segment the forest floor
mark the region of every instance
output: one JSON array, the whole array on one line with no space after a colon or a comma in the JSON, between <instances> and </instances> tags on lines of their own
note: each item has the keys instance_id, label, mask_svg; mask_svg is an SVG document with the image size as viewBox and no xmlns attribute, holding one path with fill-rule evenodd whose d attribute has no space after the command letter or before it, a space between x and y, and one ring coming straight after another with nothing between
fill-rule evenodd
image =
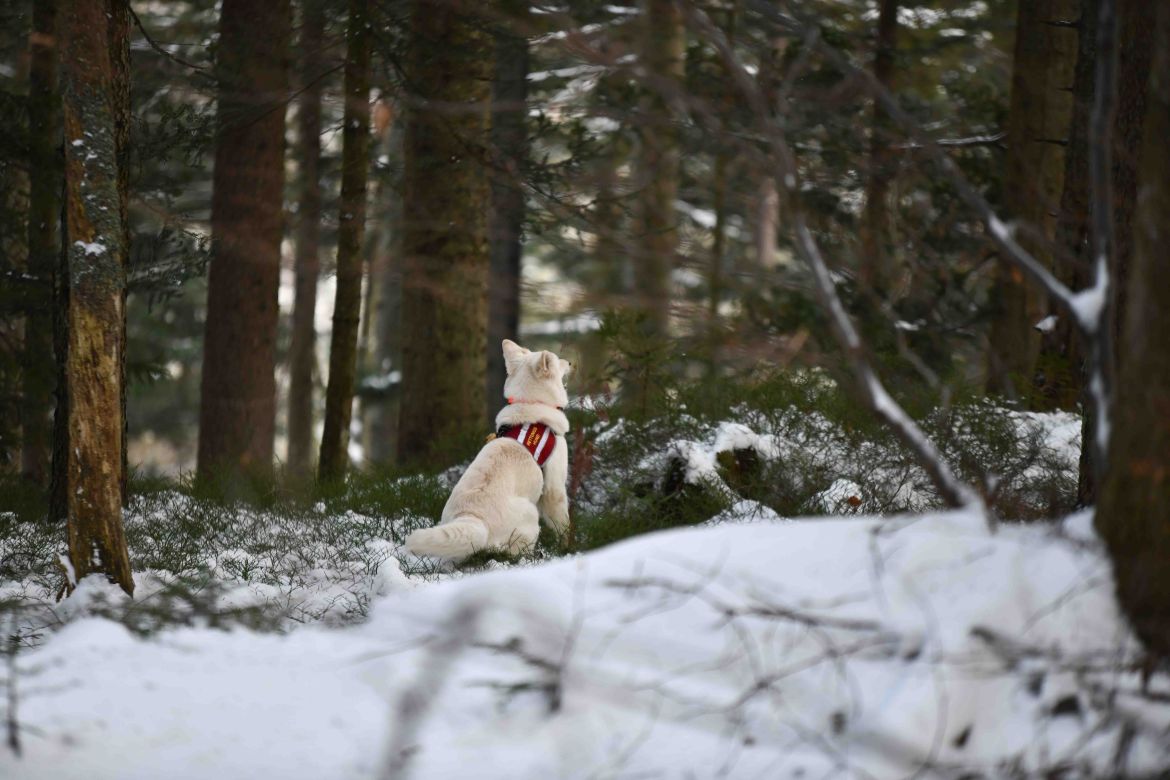
<instances>
[{"instance_id":1,"label":"forest floor","mask_svg":"<svg viewBox=\"0 0 1170 780\"><path fill-rule=\"evenodd\" d=\"M3 777L450 777L473 768L477 777L1073 776L1153 775L1170 767L1170 677L1157 673L1143 686L1139 649L1115 608L1108 562L1085 511L1051 522L1021 522L1053 510L1075 472L1079 420L1069 415L957 414L945 422L955 461L988 474L987 459L1004 467L982 482L1004 521L993 533L977 512L940 512L926 482L882 438L853 431L833 416L740 411L732 421L697 416L670 424L594 421L577 429L596 445L589 475L577 488L575 552L548 538L522 560L484 554L460 568L435 566L400 549L405 533L435 518L457 470L431 477L354 478L342 492L299 500L225 504L170 485L139 489L126 516L137 587L134 601L93 577L56 603L55 532L14 513L0 514L0 616L12 638L1 705L12 748L0 750Z\"/></svg>"}]
</instances>

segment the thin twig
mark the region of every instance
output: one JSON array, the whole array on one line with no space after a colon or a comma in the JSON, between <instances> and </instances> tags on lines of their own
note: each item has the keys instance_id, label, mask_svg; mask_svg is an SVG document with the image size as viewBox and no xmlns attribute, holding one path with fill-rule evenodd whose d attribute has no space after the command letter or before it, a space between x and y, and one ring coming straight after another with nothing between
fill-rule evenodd
<instances>
[{"instance_id":1,"label":"thin twig","mask_svg":"<svg viewBox=\"0 0 1170 780\"><path fill-rule=\"evenodd\" d=\"M184 67L191 69L208 78L214 79L209 67L196 64L188 61L164 49L150 34L140 18L128 1L127 7L132 18L150 47L163 56Z\"/></svg>"}]
</instances>

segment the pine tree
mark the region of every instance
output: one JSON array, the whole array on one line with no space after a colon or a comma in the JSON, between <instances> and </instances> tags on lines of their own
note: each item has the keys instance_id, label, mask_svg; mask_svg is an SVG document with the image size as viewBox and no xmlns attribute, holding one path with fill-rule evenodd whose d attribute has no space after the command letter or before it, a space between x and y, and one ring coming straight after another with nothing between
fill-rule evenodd
<instances>
[{"instance_id":1,"label":"pine tree","mask_svg":"<svg viewBox=\"0 0 1170 780\"><path fill-rule=\"evenodd\" d=\"M404 191L404 260L402 326L403 377L398 446L400 465L439 465L452 456L461 442L482 441L485 399L488 250L486 228L489 199L488 168L485 164L492 71L492 38L466 14L426 0L414 0L412 11L407 75L415 96L406 116Z\"/></svg>"},{"instance_id":2,"label":"pine tree","mask_svg":"<svg viewBox=\"0 0 1170 780\"><path fill-rule=\"evenodd\" d=\"M504 338L517 340L520 313L521 235L525 213L523 182L528 145L527 128L527 104L528 44L526 38L512 29L517 22L524 22L525 3L513 2L506 7L511 12L504 25L495 31L495 69L492 98L491 138L492 176L491 188L492 208L489 222L490 270L487 352L488 370L486 419L493 419L501 403L506 372L502 353L498 346Z\"/></svg>"},{"instance_id":3,"label":"pine tree","mask_svg":"<svg viewBox=\"0 0 1170 780\"><path fill-rule=\"evenodd\" d=\"M360 317L370 132L369 77L371 52L370 39L369 0L350 0L345 64L342 181L339 205L339 227L337 257L337 282L331 341L325 415L319 461L319 478L324 481L342 479L348 465L349 426L352 414Z\"/></svg>"},{"instance_id":4,"label":"pine tree","mask_svg":"<svg viewBox=\"0 0 1170 780\"><path fill-rule=\"evenodd\" d=\"M1142 641L1155 657L1170 658L1170 423L1170 350L1166 350L1166 335L1170 330L1170 266L1165 249L1170 243L1170 152L1165 143L1170 134L1170 5L1158 3L1153 27L1155 52L1148 89L1134 236L1134 250L1129 273L1122 342L1125 350L1114 408L1109 461L1096 516L1096 524L1107 545L1112 559L1118 599Z\"/></svg>"},{"instance_id":5,"label":"pine tree","mask_svg":"<svg viewBox=\"0 0 1170 780\"><path fill-rule=\"evenodd\" d=\"M28 167L30 183L28 221L28 273L35 281L26 292L21 416L22 442L21 472L27 478L42 485L49 474L50 416L50 398L54 382L52 311L52 270L58 261L58 226L60 221L61 141L60 98L57 81L58 55L57 0L42 0L34 4L30 56L28 112L30 126L40 129L28 136Z\"/></svg>"},{"instance_id":6,"label":"pine tree","mask_svg":"<svg viewBox=\"0 0 1170 780\"><path fill-rule=\"evenodd\" d=\"M1052 245L1061 194L1064 165L1062 148L1068 136L1072 105L1070 92L1075 64L1076 35L1066 23L1077 18L1076 0L1036 0L1018 4L1011 102L1008 121L1008 151L1004 181L1006 214L1020 226L1020 242L1045 265L1052 267ZM1046 302L1012 265L1001 261L991 299L993 310L988 367L988 391L1032 401L1034 376L1040 349L1040 333L1034 328L1046 314Z\"/></svg>"},{"instance_id":7,"label":"pine tree","mask_svg":"<svg viewBox=\"0 0 1170 780\"><path fill-rule=\"evenodd\" d=\"M1136 202L1138 157L1145 109L1154 23L1154 7L1143 0L1123 0L1118 3L1119 38L1127 43L1119 52L1116 108L1112 132L1113 169L1112 190L1115 233L1111 317L1115 364L1124 357L1120 333L1124 315L1129 261L1133 251L1133 218ZM1070 289L1084 289L1092 284L1089 233L1090 192L1088 127L1094 92L1099 7L1101 0L1081 0L1077 30L1079 37L1078 55L1073 88L1074 104L1071 128L1066 148L1064 182L1056 240L1069 258L1056 264L1057 273ZM1039 367L1043 406L1072 410L1081 402L1087 380L1083 375L1084 351L1072 323L1065 317L1058 317L1054 330L1043 338ZM1086 408L1077 503L1085 507L1096 502L1096 489L1089 437L1094 429L1088 403Z\"/></svg>"},{"instance_id":8,"label":"pine tree","mask_svg":"<svg viewBox=\"0 0 1170 780\"><path fill-rule=\"evenodd\" d=\"M638 255L634 267L636 306L649 314L648 324L654 333L666 333L670 313L671 277L678 245L677 218L675 210L680 174L679 141L671 118L666 93L673 88L680 88L684 74L685 32L680 7L672 0L646 0L643 21L643 56L648 74L654 81L645 102L640 130L642 147L637 185L641 193Z\"/></svg>"},{"instance_id":9,"label":"pine tree","mask_svg":"<svg viewBox=\"0 0 1170 780\"><path fill-rule=\"evenodd\" d=\"M211 220L213 244L204 343L199 432L198 471L200 477L255 475L263 478L271 474L275 417L275 348L283 205L284 117L288 86L288 53L291 22L289 0L224 0L221 11L217 71L219 81L216 147Z\"/></svg>"},{"instance_id":10,"label":"pine tree","mask_svg":"<svg viewBox=\"0 0 1170 780\"><path fill-rule=\"evenodd\" d=\"M320 181L321 131L321 106L324 77L323 57L325 17L323 0L304 0L300 45L301 62L300 73L302 91L297 106L297 157L299 184L295 239L295 295L289 352L288 437L288 467L294 474L305 475L311 469L313 438L313 382L316 365L316 345L315 316L320 264L321 185Z\"/></svg>"},{"instance_id":11,"label":"pine tree","mask_svg":"<svg viewBox=\"0 0 1170 780\"><path fill-rule=\"evenodd\" d=\"M896 281L895 258L891 251L889 222L891 217L889 205L890 179L895 160L890 148L889 123L883 110L875 103L874 108L865 206L861 226L861 254L860 277L863 283L880 296L891 293L890 286ZM893 86L898 25L897 18L899 0L880 0L873 73L878 82L888 89Z\"/></svg>"},{"instance_id":12,"label":"pine tree","mask_svg":"<svg viewBox=\"0 0 1170 780\"><path fill-rule=\"evenodd\" d=\"M130 594L134 588L122 524L123 377L126 228L121 186L119 106L123 98L114 61L128 57L129 36L111 35L113 25L125 9L125 0L78 0L61 19L63 118L65 145L65 249L57 281L58 301L57 359L59 364L51 516L66 520L72 572L77 579L100 570Z\"/></svg>"}]
</instances>

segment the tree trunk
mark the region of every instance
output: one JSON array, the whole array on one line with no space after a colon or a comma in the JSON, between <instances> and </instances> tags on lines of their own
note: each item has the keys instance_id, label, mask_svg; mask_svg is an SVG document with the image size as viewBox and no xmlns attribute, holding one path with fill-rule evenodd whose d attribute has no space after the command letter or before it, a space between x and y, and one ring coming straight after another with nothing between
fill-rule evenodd
<instances>
[{"instance_id":1,"label":"tree trunk","mask_svg":"<svg viewBox=\"0 0 1170 780\"><path fill-rule=\"evenodd\" d=\"M1112 260L1112 275L1117 282L1112 289L1114 294L1111 304L1113 316L1111 327L1115 343L1119 344L1126 310L1129 269L1134 249L1134 234L1133 227L1137 205L1139 166L1148 96L1148 86L1153 55L1156 6L1162 4L1144 0L1117 0L1118 26L1118 40L1124 42L1118 50L1117 98L1113 129L1114 256ZM1114 349L1118 362L1123 362L1125 350Z\"/></svg>"},{"instance_id":2,"label":"tree trunk","mask_svg":"<svg viewBox=\"0 0 1170 780\"><path fill-rule=\"evenodd\" d=\"M1092 283L1089 232L1090 191L1089 176L1089 125L1094 93L1098 4L1100 0L1080 0L1077 29L1079 40L1073 87L1073 107L1066 149L1062 196L1056 235L1057 243L1067 254L1058 256L1054 269L1061 280L1071 289L1084 289ZM1084 355L1075 326L1067 317L1058 317L1052 331L1042 337L1037 394L1040 405L1048 408L1073 409L1081 399ZM1089 452L1087 447L1082 453L1082 465L1086 462ZM1055 313L1055 306L1050 303L1048 312Z\"/></svg>"},{"instance_id":3,"label":"tree trunk","mask_svg":"<svg viewBox=\"0 0 1170 780\"><path fill-rule=\"evenodd\" d=\"M755 232L756 265L755 274L762 279L764 272L776 266L777 236L779 217L779 194L773 176L765 176L759 180L756 201Z\"/></svg>"},{"instance_id":4,"label":"tree trunk","mask_svg":"<svg viewBox=\"0 0 1170 780\"><path fill-rule=\"evenodd\" d=\"M337 282L331 341L324 425L319 460L319 479L326 481L342 479L348 466L349 428L352 414L362 296L363 258L366 212L366 192L369 164L369 78L371 51L371 34L369 22L369 0L350 0L344 87L345 96L342 173L337 256Z\"/></svg>"},{"instance_id":5,"label":"tree trunk","mask_svg":"<svg viewBox=\"0 0 1170 780\"><path fill-rule=\"evenodd\" d=\"M109 46L112 75L112 107L114 119L114 136L117 165L117 183L119 211L123 233L119 263L124 270L128 269L131 247L131 234L129 218L129 157L131 122L130 9L129 0L108 0L107 20L109 33ZM126 411L126 361L128 332L126 311L127 289L123 284L122 293L121 322L120 391L121 418L123 427L120 457L121 461L121 500L124 507L129 505L128 429Z\"/></svg>"},{"instance_id":6,"label":"tree trunk","mask_svg":"<svg viewBox=\"0 0 1170 780\"><path fill-rule=\"evenodd\" d=\"M685 30L680 9L673 0L645 0L643 57L648 76L653 80L639 127L642 149L637 185L640 189L639 255L634 266L635 306L649 315L647 325L658 334L666 334L670 314L671 280L678 240L675 206L679 181L679 144L664 91L681 87L684 74Z\"/></svg>"},{"instance_id":7,"label":"tree trunk","mask_svg":"<svg viewBox=\"0 0 1170 780\"><path fill-rule=\"evenodd\" d=\"M1072 28L1058 24L1076 19L1076 0L1035 0L1019 3L1008 128L1008 150L1004 183L1006 213L1020 226L1019 242L1044 264L1052 267L1052 246L1063 180L1063 145L1067 137L1072 106L1071 91L1076 52L1076 36ZM1012 265L1002 261L992 294L993 315L988 366L988 391L1031 402L1041 338L1035 326L1046 314L1046 301Z\"/></svg>"},{"instance_id":8,"label":"tree trunk","mask_svg":"<svg viewBox=\"0 0 1170 780\"><path fill-rule=\"evenodd\" d=\"M860 280L881 298L892 293L890 286L896 283L896 258L892 251L890 233L890 212L889 201L890 181L896 165L896 156L890 148L890 123L885 113L876 102L873 108L872 131L865 207L860 228L861 252ZM892 91L894 79L898 24L897 17L899 0L879 0L879 17L873 69L875 79L885 88Z\"/></svg>"},{"instance_id":9,"label":"tree trunk","mask_svg":"<svg viewBox=\"0 0 1170 780\"><path fill-rule=\"evenodd\" d=\"M1119 52L1117 109L1113 129L1114 260L1111 311L1115 344L1113 351L1118 363L1126 350L1121 349L1120 330L1124 318L1126 281L1133 242L1133 219L1136 197L1137 154L1141 147L1140 131L1144 114L1153 35L1153 7L1143 0L1123 0L1118 5L1119 39L1127 43ZM1097 24L1100 0L1081 0L1078 30L1080 40L1074 85L1074 109L1066 153L1064 183L1057 240L1069 257L1055 266L1062 281L1072 289L1084 289L1092 283L1089 231L1090 192L1088 160L1089 152L1088 129L1094 94ZM1084 375L1084 351L1072 323L1061 316L1053 332L1044 336L1040 361L1043 383L1038 391L1050 408L1074 409L1081 400L1088 380ZM1089 437L1094 429L1090 403L1081 404L1085 411L1077 505L1086 506L1096 503L1096 489Z\"/></svg>"},{"instance_id":10,"label":"tree trunk","mask_svg":"<svg viewBox=\"0 0 1170 780\"><path fill-rule=\"evenodd\" d=\"M28 101L29 126L39 128L28 136L28 167L30 182L28 224L28 274L36 280L30 284L26 298L21 412L20 416L22 432L21 471L26 478L39 484L46 484L49 471L51 395L54 387L52 296L53 270L58 261L57 231L60 221L60 197L62 176L60 98L57 81L58 53L56 0L42 0L34 4L32 36L30 42L30 85Z\"/></svg>"},{"instance_id":11,"label":"tree trunk","mask_svg":"<svg viewBox=\"0 0 1170 780\"><path fill-rule=\"evenodd\" d=\"M526 38L504 27L495 32L495 70L492 99L491 137L493 174L491 185L492 208L489 223L490 260L487 353L488 374L486 416L492 421L501 404L506 373L500 344L503 339L517 340L520 314L521 236L525 212L523 181L528 148L527 129L527 103L528 46Z\"/></svg>"},{"instance_id":12,"label":"tree trunk","mask_svg":"<svg viewBox=\"0 0 1170 780\"><path fill-rule=\"evenodd\" d=\"M1170 423L1170 352L1165 348L1166 333L1170 331L1170 267L1165 250L1170 243L1170 154L1165 143L1170 134L1170 5L1159 3L1157 9L1154 64L1151 70L1140 169L1141 178L1123 328L1124 353L1115 403L1109 461L1096 518L1097 527L1107 544L1112 559L1118 599L1140 638L1154 657L1170 658Z\"/></svg>"},{"instance_id":13,"label":"tree trunk","mask_svg":"<svg viewBox=\"0 0 1170 780\"><path fill-rule=\"evenodd\" d=\"M310 473L313 454L313 383L316 370L316 346L315 315L320 264L319 256L322 201L320 180L321 130L321 104L324 74L323 57L325 18L323 0L305 0L300 43L301 57L301 95L298 102L297 163L300 175L295 243L295 295L289 352L288 441L287 465L292 474L302 477Z\"/></svg>"},{"instance_id":14,"label":"tree trunk","mask_svg":"<svg viewBox=\"0 0 1170 780\"><path fill-rule=\"evenodd\" d=\"M725 247L727 204L727 171L729 162L727 153L721 150L715 154L713 169L713 198L714 220L708 284L708 375L713 378L717 377L720 366L720 353L722 345L722 332L719 309L723 294L723 268L726 251Z\"/></svg>"},{"instance_id":15,"label":"tree trunk","mask_svg":"<svg viewBox=\"0 0 1170 780\"><path fill-rule=\"evenodd\" d=\"M380 392L376 398L367 398L364 407L365 452L369 462L383 467L394 462L397 449L397 436L399 387L389 381L393 371L401 367L401 349L399 340L402 300L402 229L401 166L403 154L403 129L401 121L391 121L382 143L389 170L382 174L391 178L381 182L374 200L378 235L374 247L370 284L376 288L372 316L372 357L373 371L386 386L385 392Z\"/></svg>"},{"instance_id":16,"label":"tree trunk","mask_svg":"<svg viewBox=\"0 0 1170 780\"><path fill-rule=\"evenodd\" d=\"M6 120L0 130L0 280L0 362L0 476L21 472L23 443L20 433L26 404L22 391L27 381L25 336L29 317L45 304L39 299L42 291L29 274L30 167L25 151L29 145L29 99L0 88L0 111ZM12 74L15 82L25 75L18 66ZM20 313L21 317L6 316L11 312ZM35 406L43 410L45 399ZM51 351L38 359L51 358Z\"/></svg>"},{"instance_id":17,"label":"tree trunk","mask_svg":"<svg viewBox=\"0 0 1170 780\"><path fill-rule=\"evenodd\" d=\"M59 367L51 515L67 522L69 555L72 566L71 585L90 572L103 572L130 594L134 588L122 524L122 367L125 270L121 262L125 255L126 226L120 191L118 107L121 99L111 56L110 0L78 0L62 18L62 75L65 152L65 249L58 279Z\"/></svg>"},{"instance_id":18,"label":"tree trunk","mask_svg":"<svg viewBox=\"0 0 1170 780\"><path fill-rule=\"evenodd\" d=\"M218 116L211 221L213 243L204 344L197 475L203 480L218 475L234 479L248 475L266 479L271 476L275 414L275 351L283 203L284 109L287 96L287 60L291 24L289 0L224 0L220 19Z\"/></svg>"},{"instance_id":19,"label":"tree trunk","mask_svg":"<svg viewBox=\"0 0 1170 780\"><path fill-rule=\"evenodd\" d=\"M471 442L482 441L485 400L488 249L486 232L489 192L486 158L492 65L492 38L463 14L440 12L428 0L414 0L407 74L416 94L407 116L404 195L403 376L398 448L400 465L437 466L466 451Z\"/></svg>"}]
</instances>

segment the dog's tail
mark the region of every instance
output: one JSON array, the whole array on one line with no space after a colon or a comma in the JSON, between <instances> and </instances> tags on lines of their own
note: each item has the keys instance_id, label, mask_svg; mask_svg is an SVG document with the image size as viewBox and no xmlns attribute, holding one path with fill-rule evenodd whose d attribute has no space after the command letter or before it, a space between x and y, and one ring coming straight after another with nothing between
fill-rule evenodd
<instances>
[{"instance_id":1,"label":"dog's tail","mask_svg":"<svg viewBox=\"0 0 1170 780\"><path fill-rule=\"evenodd\" d=\"M415 555L425 555L447 559L463 558L487 545L488 531L483 522L475 517L467 515L453 518L451 522L432 527L414 531L406 538L406 547Z\"/></svg>"}]
</instances>

